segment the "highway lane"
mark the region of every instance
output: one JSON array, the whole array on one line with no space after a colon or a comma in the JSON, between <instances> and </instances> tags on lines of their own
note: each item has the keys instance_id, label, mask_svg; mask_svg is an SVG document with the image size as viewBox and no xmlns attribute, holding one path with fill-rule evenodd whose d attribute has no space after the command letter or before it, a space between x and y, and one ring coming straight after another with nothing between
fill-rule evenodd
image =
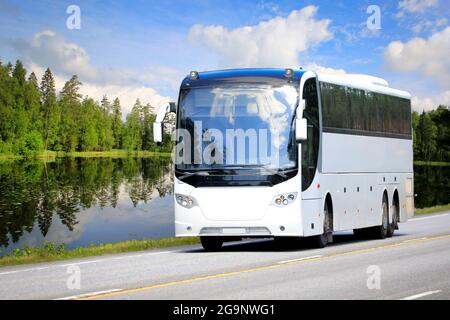
<instances>
[{"instance_id":1,"label":"highway lane","mask_svg":"<svg viewBox=\"0 0 450 320\"><path fill-rule=\"evenodd\" d=\"M450 299L450 211L442 214L417 218L400 225L400 229L393 238L382 240L356 240L351 233L340 233L335 236L335 243L324 249L309 249L303 241L282 246L272 241L264 240L227 244L221 252L203 252L199 246L188 246L165 250L156 250L24 266L0 268L0 299L49 299L72 298L105 299L325 299ZM80 289L71 287L74 270L80 272ZM373 289L367 288L368 279Z\"/></svg>"}]
</instances>

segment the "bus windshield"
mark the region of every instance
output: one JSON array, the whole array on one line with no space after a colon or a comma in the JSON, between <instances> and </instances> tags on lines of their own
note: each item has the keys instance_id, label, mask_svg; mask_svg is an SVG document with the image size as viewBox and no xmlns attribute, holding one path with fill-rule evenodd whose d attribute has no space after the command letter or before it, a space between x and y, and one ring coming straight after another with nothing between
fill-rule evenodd
<instances>
[{"instance_id":1,"label":"bus windshield","mask_svg":"<svg viewBox=\"0 0 450 320\"><path fill-rule=\"evenodd\" d=\"M257 84L247 85L237 85L227 86L200 87L181 90L178 113L176 158L176 167L178 171L209 171L214 172L218 170L233 169L233 173L259 168L263 168L268 172L291 170L298 167L297 156L297 146L292 125L298 101L298 91L293 85L275 86Z\"/></svg>"}]
</instances>

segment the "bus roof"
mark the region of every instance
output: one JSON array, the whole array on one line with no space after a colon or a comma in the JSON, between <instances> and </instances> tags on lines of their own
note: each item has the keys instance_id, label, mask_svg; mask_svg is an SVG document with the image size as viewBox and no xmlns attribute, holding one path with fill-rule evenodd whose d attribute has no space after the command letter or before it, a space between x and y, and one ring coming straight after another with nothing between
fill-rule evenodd
<instances>
[{"instance_id":1,"label":"bus roof","mask_svg":"<svg viewBox=\"0 0 450 320\"><path fill-rule=\"evenodd\" d=\"M385 80L381 78L362 74L331 74L317 73L319 81L340 85L346 86L359 89L395 96L407 99L411 99L411 95L408 92L392 88L389 87L389 83Z\"/></svg>"},{"instance_id":2,"label":"bus roof","mask_svg":"<svg viewBox=\"0 0 450 320\"><path fill-rule=\"evenodd\" d=\"M262 83L282 85L288 82L293 83L299 83L302 76L306 71L298 69L293 70L293 75L289 78L285 77L285 69L253 68L248 69L233 69L212 71L200 72L198 74L199 76L197 80L191 80L189 76L186 76L182 83L181 87L186 88L199 87L217 84L236 84L245 82L246 83Z\"/></svg>"},{"instance_id":3,"label":"bus roof","mask_svg":"<svg viewBox=\"0 0 450 320\"><path fill-rule=\"evenodd\" d=\"M302 76L308 70L298 69L293 69L293 75L290 79L285 77L285 69L279 68L250 68L246 69L234 69L200 72L198 80L191 80L188 75L183 81L181 87L184 88L189 88L220 83L225 83L230 84L235 83L239 83L243 81L251 83L262 83L266 82L283 84L287 81L299 83ZM387 81L380 78L367 75L357 74L332 74L316 73L320 81L356 88L399 97L407 99L412 98L408 92L390 88Z\"/></svg>"}]
</instances>

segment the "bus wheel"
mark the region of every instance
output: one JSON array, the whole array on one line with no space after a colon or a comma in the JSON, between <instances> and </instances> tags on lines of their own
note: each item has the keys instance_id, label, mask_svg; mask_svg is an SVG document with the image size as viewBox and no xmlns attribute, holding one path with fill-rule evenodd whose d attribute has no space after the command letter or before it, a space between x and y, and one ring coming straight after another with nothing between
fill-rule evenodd
<instances>
[{"instance_id":1,"label":"bus wheel","mask_svg":"<svg viewBox=\"0 0 450 320\"><path fill-rule=\"evenodd\" d=\"M387 231L387 237L392 237L396 229L398 229L398 224L399 210L399 206L397 202L398 201L394 201L392 208L393 208L392 213L392 223L389 224Z\"/></svg>"},{"instance_id":2,"label":"bus wheel","mask_svg":"<svg viewBox=\"0 0 450 320\"><path fill-rule=\"evenodd\" d=\"M333 241L333 231L331 213L328 207L328 203L326 200L324 210L324 230L323 234L315 236L312 237L313 246L317 248L324 248L328 243L332 243Z\"/></svg>"},{"instance_id":3,"label":"bus wheel","mask_svg":"<svg viewBox=\"0 0 450 320\"><path fill-rule=\"evenodd\" d=\"M203 247L206 251L216 251L221 249L223 244L223 239L219 237L200 237L201 243Z\"/></svg>"},{"instance_id":4,"label":"bus wheel","mask_svg":"<svg viewBox=\"0 0 450 320\"><path fill-rule=\"evenodd\" d=\"M387 196L383 194L382 209L382 224L379 226L373 228L375 238L380 239L385 239L388 235L389 222L388 203Z\"/></svg>"}]
</instances>

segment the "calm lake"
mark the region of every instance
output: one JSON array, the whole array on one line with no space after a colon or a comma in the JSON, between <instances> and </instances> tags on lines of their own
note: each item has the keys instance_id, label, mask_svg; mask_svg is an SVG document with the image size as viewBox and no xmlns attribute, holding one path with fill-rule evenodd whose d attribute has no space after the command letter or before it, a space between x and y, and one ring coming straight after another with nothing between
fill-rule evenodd
<instances>
[{"instance_id":1,"label":"calm lake","mask_svg":"<svg viewBox=\"0 0 450 320\"><path fill-rule=\"evenodd\" d=\"M64 243L68 249L91 244L110 243L133 239L170 237L174 235L172 185L173 175L170 157L156 157L152 158L88 158L64 158L49 163L39 162L0 162L0 255L22 245L39 246L48 241L59 244ZM438 167L416 166L415 171L415 182L416 204L418 208L450 203L450 167Z\"/></svg>"}]
</instances>

